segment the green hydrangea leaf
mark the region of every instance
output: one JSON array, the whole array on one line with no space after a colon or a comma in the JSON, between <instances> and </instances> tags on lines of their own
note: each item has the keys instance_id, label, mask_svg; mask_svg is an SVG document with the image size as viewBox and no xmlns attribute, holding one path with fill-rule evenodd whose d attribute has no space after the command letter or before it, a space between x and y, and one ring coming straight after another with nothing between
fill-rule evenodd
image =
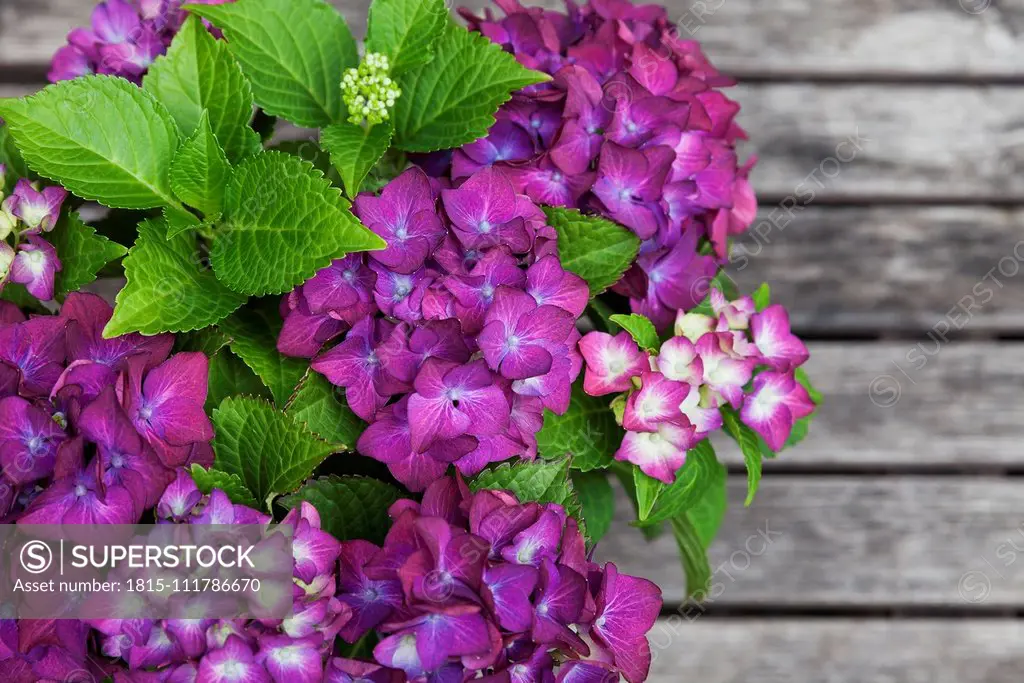
<instances>
[{"instance_id":1,"label":"green hydrangea leaf","mask_svg":"<svg viewBox=\"0 0 1024 683\"><path fill-rule=\"evenodd\" d=\"M121 78L95 75L61 82L20 100L0 100L0 117L5 119L26 162L41 176L56 181L81 198L98 202L112 208L145 209L177 204L168 182L169 167L180 142L177 127L165 107L150 94Z\"/></svg>"},{"instance_id":2,"label":"green hydrangea leaf","mask_svg":"<svg viewBox=\"0 0 1024 683\"><path fill-rule=\"evenodd\" d=\"M231 291L217 280L211 272L200 270L195 238L186 233L167 241L165 222L149 219L139 225L137 241L123 261L127 283L117 296L114 314L104 330L104 336L108 338L132 332L153 335L165 332L185 332L213 325L229 315L247 301L245 296Z\"/></svg>"},{"instance_id":3,"label":"green hydrangea leaf","mask_svg":"<svg viewBox=\"0 0 1024 683\"><path fill-rule=\"evenodd\" d=\"M390 123L378 124L368 129L348 122L343 122L324 129L321 133L321 144L329 152L331 161L341 177L346 194L352 199L357 195L365 178L389 148L394 130Z\"/></svg>"},{"instance_id":4,"label":"green hydrangea leaf","mask_svg":"<svg viewBox=\"0 0 1024 683\"><path fill-rule=\"evenodd\" d=\"M483 36L450 22L436 45L436 58L427 64L411 69L397 78L403 93L396 103L394 115L397 148L412 152L426 152L456 147L484 137L495 121L494 115L500 106L511 98L513 92L529 85L551 80L547 75L526 69L500 47Z\"/></svg>"},{"instance_id":5,"label":"green hydrangea leaf","mask_svg":"<svg viewBox=\"0 0 1024 683\"><path fill-rule=\"evenodd\" d=\"M340 84L345 69L357 65L359 58L356 44L342 16L323 0L239 0L231 4L213 5L187 5L186 9L210 21L224 32L228 46L251 83L256 104L269 114L307 128L320 128L342 120L343 110Z\"/></svg>"},{"instance_id":6,"label":"green hydrangea leaf","mask_svg":"<svg viewBox=\"0 0 1024 683\"><path fill-rule=\"evenodd\" d=\"M336 388L322 375L309 369L288 404L286 410L295 420L306 425L311 431L327 442L337 445L339 450L352 450L358 439L366 427L365 423L351 411Z\"/></svg>"},{"instance_id":7,"label":"green hydrangea leaf","mask_svg":"<svg viewBox=\"0 0 1024 683\"><path fill-rule=\"evenodd\" d=\"M592 472L583 472L573 471L570 476L580 501L590 544L597 544L608 532L614 519L615 507L615 495L608 477L607 473L598 471Z\"/></svg>"},{"instance_id":8,"label":"green hydrangea leaf","mask_svg":"<svg viewBox=\"0 0 1024 683\"><path fill-rule=\"evenodd\" d=\"M564 268L582 277L589 285L591 296L596 296L620 280L637 256L641 242L633 232L615 223L599 217L583 215L575 209L544 206L548 224L555 228L558 234L559 255Z\"/></svg>"},{"instance_id":9,"label":"green hydrangea leaf","mask_svg":"<svg viewBox=\"0 0 1024 683\"><path fill-rule=\"evenodd\" d=\"M728 472L724 466L720 465L712 470L712 475L699 499L685 511L685 515L695 530L703 546L708 549L717 535L723 521L728 506L727 487Z\"/></svg>"},{"instance_id":10,"label":"green hydrangea leaf","mask_svg":"<svg viewBox=\"0 0 1024 683\"><path fill-rule=\"evenodd\" d=\"M174 352L199 352L211 357L217 354L230 343L231 339L217 327L209 327L176 336Z\"/></svg>"},{"instance_id":11,"label":"green hydrangea leaf","mask_svg":"<svg viewBox=\"0 0 1024 683\"><path fill-rule=\"evenodd\" d=\"M435 43L443 33L449 17L448 8L444 0L375 0L370 4L366 45L367 52L374 52L388 55L391 65L391 72L396 75L407 70L428 63L433 57Z\"/></svg>"},{"instance_id":12,"label":"green hydrangea leaf","mask_svg":"<svg viewBox=\"0 0 1024 683\"><path fill-rule=\"evenodd\" d=\"M224 347L210 357L208 384L208 396L206 404L207 412L211 412L229 397L241 395L270 400L274 399L271 392L260 378L229 348Z\"/></svg>"},{"instance_id":13,"label":"green hydrangea leaf","mask_svg":"<svg viewBox=\"0 0 1024 683\"><path fill-rule=\"evenodd\" d=\"M288 415L275 409L272 404L259 399L247 397L234 397L226 399L212 414L216 436L214 442L216 468L227 473L237 475L258 500L268 502L278 495L294 492L310 477L317 466L334 451L333 446L319 439Z\"/></svg>"},{"instance_id":14,"label":"green hydrangea leaf","mask_svg":"<svg viewBox=\"0 0 1024 683\"><path fill-rule=\"evenodd\" d=\"M567 512L583 525L582 508L569 475L570 462L568 458L555 461L518 461L501 465L494 469L483 471L469 482L471 490L477 491L485 489L510 491L522 502L533 501L543 503L555 503L565 508Z\"/></svg>"},{"instance_id":15,"label":"green hydrangea leaf","mask_svg":"<svg viewBox=\"0 0 1024 683\"><path fill-rule=\"evenodd\" d=\"M589 471L608 467L621 443L623 432L617 423L606 398L589 396L583 390L580 382L572 387L570 407L562 416L546 410L542 428L537 435L538 448L540 457L551 460L570 456L572 468L581 471Z\"/></svg>"},{"instance_id":16,"label":"green hydrangea leaf","mask_svg":"<svg viewBox=\"0 0 1024 683\"><path fill-rule=\"evenodd\" d=\"M258 296L288 292L337 259L351 252L385 248L386 243L362 225L351 213L338 188L333 187L311 164L281 152L269 151L244 161L234 171L225 194L225 214L227 219L214 244L211 259L218 278L235 291Z\"/></svg>"},{"instance_id":17,"label":"green hydrangea leaf","mask_svg":"<svg viewBox=\"0 0 1024 683\"><path fill-rule=\"evenodd\" d=\"M259 508L259 504L239 476L212 468L208 470L197 464L192 464L190 473L197 487L203 494L208 494L214 489L221 489L234 504L243 505L253 508Z\"/></svg>"},{"instance_id":18,"label":"green hydrangea leaf","mask_svg":"<svg viewBox=\"0 0 1024 683\"><path fill-rule=\"evenodd\" d=\"M166 239L170 240L184 233L196 233L201 234L205 231L213 230L220 221L223 216L219 213L212 214L202 220L187 211L178 211L165 209L163 215L164 219L167 223Z\"/></svg>"},{"instance_id":19,"label":"green hydrangea leaf","mask_svg":"<svg viewBox=\"0 0 1024 683\"><path fill-rule=\"evenodd\" d=\"M647 317L637 314L616 314L610 316L610 320L629 333L640 347L648 351L657 352L660 348L661 342L654 324Z\"/></svg>"},{"instance_id":20,"label":"green hydrangea leaf","mask_svg":"<svg viewBox=\"0 0 1024 683\"><path fill-rule=\"evenodd\" d=\"M757 311L762 311L770 305L771 301L771 295L770 286L766 283L762 283L752 295L753 300Z\"/></svg>"},{"instance_id":21,"label":"green hydrangea leaf","mask_svg":"<svg viewBox=\"0 0 1024 683\"><path fill-rule=\"evenodd\" d=\"M271 392L276 404L281 408L285 405L306 373L309 361L286 357L277 350L276 346L282 323L279 313L264 307L244 308L222 321L219 326L222 331L231 337L230 348L260 379Z\"/></svg>"},{"instance_id":22,"label":"green hydrangea leaf","mask_svg":"<svg viewBox=\"0 0 1024 683\"><path fill-rule=\"evenodd\" d=\"M178 125L183 137L192 137L199 128L204 114L208 117L210 129L219 141L228 158L236 162L251 153L259 143L259 136L248 126L253 114L253 90L230 52L226 43L213 37L197 16L190 16L176 36L166 54L160 57L151 65L143 82L143 89L151 93L164 104Z\"/></svg>"},{"instance_id":23,"label":"green hydrangea leaf","mask_svg":"<svg viewBox=\"0 0 1024 683\"><path fill-rule=\"evenodd\" d=\"M660 498L667 488L666 484L643 473L640 468L634 466L633 470L634 482L634 488L636 499L638 519L642 523L647 521Z\"/></svg>"},{"instance_id":24,"label":"green hydrangea leaf","mask_svg":"<svg viewBox=\"0 0 1024 683\"><path fill-rule=\"evenodd\" d=\"M738 444L743 455L748 475L748 492L745 503L747 507L752 503L761 479L764 452L768 450L761 437L741 421L739 415L730 408L725 407L721 409L724 430Z\"/></svg>"},{"instance_id":25,"label":"green hydrangea leaf","mask_svg":"<svg viewBox=\"0 0 1024 683\"><path fill-rule=\"evenodd\" d=\"M204 111L193 135L183 143L175 157L170 170L170 181L172 190L179 199L209 216L221 213L223 206L224 189L231 174L231 167L227 157L211 127L208 114Z\"/></svg>"},{"instance_id":26,"label":"green hydrangea leaf","mask_svg":"<svg viewBox=\"0 0 1024 683\"><path fill-rule=\"evenodd\" d=\"M701 601L705 597L713 574L708 557L707 548L703 543L698 531L686 515L682 515L672 520L671 524L673 532L680 554L686 578L687 595Z\"/></svg>"},{"instance_id":27,"label":"green hydrangea leaf","mask_svg":"<svg viewBox=\"0 0 1024 683\"><path fill-rule=\"evenodd\" d=\"M15 143L9 129L6 125L0 124L0 163L6 166L6 176L5 181L0 187L0 191L6 192L12 190L18 178L26 178L30 176L30 171Z\"/></svg>"},{"instance_id":28,"label":"green hydrangea leaf","mask_svg":"<svg viewBox=\"0 0 1024 683\"><path fill-rule=\"evenodd\" d=\"M100 235L90 226L85 224L76 212L62 217L55 228L47 237L56 250L62 264L62 270L56 274L55 285L56 298L61 299L69 293L79 289L95 280L100 270L109 263L122 257L129 252L125 247Z\"/></svg>"},{"instance_id":29,"label":"green hydrangea leaf","mask_svg":"<svg viewBox=\"0 0 1024 683\"><path fill-rule=\"evenodd\" d=\"M725 476L726 469L717 459L712 445L709 440L705 439L688 452L685 464L679 469L674 484L664 487L647 516L636 524L643 526L651 526L672 519L698 504L711 484Z\"/></svg>"},{"instance_id":30,"label":"green hydrangea leaf","mask_svg":"<svg viewBox=\"0 0 1024 683\"><path fill-rule=\"evenodd\" d=\"M388 509L403 496L400 490L388 483L367 477L351 476L330 476L313 479L296 492L281 499L280 504L287 509L292 509L304 501L311 503L320 515L323 529L340 541L363 539L381 546L391 526Z\"/></svg>"},{"instance_id":31,"label":"green hydrangea leaf","mask_svg":"<svg viewBox=\"0 0 1024 683\"><path fill-rule=\"evenodd\" d=\"M165 207L162 211L162 217L167 226L165 234L165 239L172 239L181 234L197 230L202 223L200 219L188 210L183 208L177 208Z\"/></svg>"}]
</instances>

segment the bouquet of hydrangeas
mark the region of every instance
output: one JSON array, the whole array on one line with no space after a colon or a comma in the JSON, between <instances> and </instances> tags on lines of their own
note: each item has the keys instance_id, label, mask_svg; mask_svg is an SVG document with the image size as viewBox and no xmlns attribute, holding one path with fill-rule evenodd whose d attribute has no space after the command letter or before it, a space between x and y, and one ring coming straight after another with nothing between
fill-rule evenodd
<instances>
[{"instance_id":1,"label":"bouquet of hydrangeas","mask_svg":"<svg viewBox=\"0 0 1024 683\"><path fill-rule=\"evenodd\" d=\"M454 21L442 0L374 0L362 49L340 15L323 0L106 0L55 56L49 88L0 106L0 430L0 515L5 523L287 524L295 529L293 612L284 620L169 619L0 622L0 666L17 681L60 680L79 670L116 681L587 682L646 679L652 658L646 636L663 607L658 587L593 560L593 549L613 523L616 481L632 501L637 526L650 537L667 528L679 542L689 592L699 598L711 576L705 555L724 513L726 472L710 442L720 430L737 442L749 471L748 505L760 483L762 460L801 440L820 399L801 368L809 355L766 286L742 297L725 274L730 244L754 219L756 202L736 150L738 106L720 90L729 84L657 6L602 0L556 12L497 0L501 13ZM98 278L122 280L114 305L80 290Z\"/></svg>"}]
</instances>

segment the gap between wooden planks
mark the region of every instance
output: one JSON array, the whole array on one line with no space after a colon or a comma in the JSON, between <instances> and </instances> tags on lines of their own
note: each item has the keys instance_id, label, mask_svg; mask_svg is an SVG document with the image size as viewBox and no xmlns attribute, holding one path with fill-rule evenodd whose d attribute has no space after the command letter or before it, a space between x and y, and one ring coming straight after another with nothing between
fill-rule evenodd
<instances>
[{"instance_id":1,"label":"gap between wooden planks","mask_svg":"<svg viewBox=\"0 0 1024 683\"><path fill-rule=\"evenodd\" d=\"M752 507L742 507L747 484L744 476L729 477L730 509L709 555L714 575L708 607L761 606L768 610L814 607L818 610L904 606L968 614L972 611L1024 610L1024 480L993 477L790 477L775 471L764 478ZM685 587L675 541L669 533L650 544L625 524L631 513L623 494L617 499L617 522L596 553L601 561L615 561L623 572L651 579L663 589L668 608L683 602Z\"/></svg>"},{"instance_id":2,"label":"gap between wooden planks","mask_svg":"<svg viewBox=\"0 0 1024 683\"><path fill-rule=\"evenodd\" d=\"M658 623L651 635L654 662L648 683L678 683L683 679L707 683L928 683L1018 683L1024 664L1024 623L1010 620L833 620L749 619L741 620L698 620L692 623Z\"/></svg>"}]
</instances>

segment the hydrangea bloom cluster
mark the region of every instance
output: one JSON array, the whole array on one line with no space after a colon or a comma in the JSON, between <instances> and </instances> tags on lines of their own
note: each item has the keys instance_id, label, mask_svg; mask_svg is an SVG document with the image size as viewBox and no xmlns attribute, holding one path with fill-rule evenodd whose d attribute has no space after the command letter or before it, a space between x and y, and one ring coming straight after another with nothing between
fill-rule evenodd
<instances>
[{"instance_id":1,"label":"hydrangea bloom cluster","mask_svg":"<svg viewBox=\"0 0 1024 683\"><path fill-rule=\"evenodd\" d=\"M489 11L482 18L463 11L471 27L505 48L526 66L552 75L553 81L521 90L499 112L488 136L454 152L449 169L433 164L432 172L449 173L454 182L492 165L507 169L517 191L542 204L575 207L627 226L644 241L634 269L615 288L630 299L634 311L652 319L661 330L669 327L676 311L691 308L706 296L706 283L726 256L728 236L744 231L754 219L757 201L747 180L750 164L739 166L734 143L746 135L733 119L740 108L719 90L732 83L711 66L695 41L680 39L662 6L635 6L627 0L596 0L580 7L569 1L567 13L521 6L517 0L497 0L506 17L496 19ZM713 244L715 257L697 252L701 237Z\"/></svg>"},{"instance_id":2,"label":"hydrangea bloom cluster","mask_svg":"<svg viewBox=\"0 0 1024 683\"><path fill-rule=\"evenodd\" d=\"M321 529L319 513L305 501L281 521L293 527L293 616L283 620L152 619L26 622L0 621L0 663L16 680L63 679L71 672L86 670L118 680L148 680L172 682L320 683L462 681L477 679L571 683L602 683L622 676L632 683L646 679L652 658L646 635L662 609L661 591L649 581L620 574L613 563L601 567L588 558L580 528L560 505L520 502L508 492L486 490L472 494L460 478L434 481L420 502L401 500L390 509L393 525L382 548L365 541L339 542ZM157 519L164 523L205 524L267 524L270 517L231 501L217 488L204 497L184 470L179 471L156 505ZM337 636L352 644L370 634L380 639L369 662L332 656ZM99 657L86 658L94 635Z\"/></svg>"},{"instance_id":3,"label":"hydrangea bloom cluster","mask_svg":"<svg viewBox=\"0 0 1024 683\"><path fill-rule=\"evenodd\" d=\"M105 0L94 9L91 20L91 29L77 28L68 33L68 44L55 54L48 77L52 83L91 74L105 74L116 75L138 82L155 59L166 52L175 34L185 20L185 13L180 10L183 0ZM224 4L232 0L190 0L197 4Z\"/></svg>"},{"instance_id":4,"label":"hydrangea bloom cluster","mask_svg":"<svg viewBox=\"0 0 1024 683\"><path fill-rule=\"evenodd\" d=\"M647 475L671 484L689 449L722 426L721 407L738 411L742 421L763 437L773 451L782 450L796 421L811 414L816 407L804 387L793 374L809 357L805 346L790 330L788 315L781 305L773 305L758 313L750 296L729 303L718 289L711 289L712 316L696 312L678 313L674 337L664 342L656 355L642 351L626 331L616 336L598 332L588 333L579 344L586 361L585 391L594 396L623 393L618 399L622 425L627 431L615 458L636 464Z\"/></svg>"},{"instance_id":5,"label":"hydrangea bloom cluster","mask_svg":"<svg viewBox=\"0 0 1024 683\"><path fill-rule=\"evenodd\" d=\"M344 102L350 115L348 120L354 124L361 124L365 119L369 125L376 125L390 119L390 112L401 92L397 84L391 79L389 58L383 54L371 52L367 54L357 68L348 69L345 73L341 84Z\"/></svg>"},{"instance_id":6,"label":"hydrangea bloom cluster","mask_svg":"<svg viewBox=\"0 0 1024 683\"><path fill-rule=\"evenodd\" d=\"M166 681L175 683L244 681L286 683L321 683L325 661L341 628L352 619L352 609L335 596L340 543L320 528L320 518L315 508L304 502L280 522L293 527L293 615L284 620L150 619L108 619L37 622L30 632L28 622L0 621L0 669L16 674L14 681L65 680L70 672L90 671L102 677L113 676L116 681ZM156 519L162 523L222 525L271 523L271 517L246 506L233 504L223 491L216 489L204 497L184 469L179 469L156 503ZM96 642L94 657L87 657L93 636Z\"/></svg>"},{"instance_id":7,"label":"hydrangea bloom cluster","mask_svg":"<svg viewBox=\"0 0 1024 683\"><path fill-rule=\"evenodd\" d=\"M59 315L26 319L15 306L0 301L0 519L7 523L134 523L156 503L179 465L196 462L208 465L212 462L212 426L204 411L207 389L208 360L202 353L172 353L172 335L149 337L133 334L105 340L101 333L113 310L95 295L74 293L67 297Z\"/></svg>"},{"instance_id":8,"label":"hydrangea bloom cluster","mask_svg":"<svg viewBox=\"0 0 1024 683\"><path fill-rule=\"evenodd\" d=\"M588 303L589 291L583 279L562 269L557 254L557 236L538 207L517 191L505 171L487 167L452 190L413 167L388 184L379 196L364 194L355 199L354 210L364 224L387 242L387 249L340 259L290 294L281 305L286 320L277 347L287 355L313 358L312 367L344 390L352 411L371 424L357 444L360 452L387 464L396 478L413 491L421 491L454 463L463 474L474 475L488 464L517 456L533 459L544 408L563 413L569 407L570 389L582 366L575 323ZM343 335L341 343L322 351L328 341Z\"/></svg>"},{"instance_id":9,"label":"hydrangea bloom cluster","mask_svg":"<svg viewBox=\"0 0 1024 683\"><path fill-rule=\"evenodd\" d=\"M59 186L46 187L41 190L26 179L19 180L10 196L4 198L6 167L0 163L0 292L8 281L24 285L30 294L41 301L48 301L54 298L55 275L62 270L62 264L53 246L41 236L52 231L58 220L68 192Z\"/></svg>"},{"instance_id":10,"label":"hydrangea bloom cluster","mask_svg":"<svg viewBox=\"0 0 1024 683\"><path fill-rule=\"evenodd\" d=\"M630 683L638 683L647 677L651 655L646 636L661 610L661 590L646 580L619 574L614 564L600 567L588 558L583 537L575 521L557 504L521 503L507 492L485 490L472 494L461 480L446 478L429 486L421 503L401 500L390 509L394 522L382 549L362 540L342 544L338 597L352 609L352 619L340 633L351 643L373 630L384 637L373 651L377 665L402 671L407 681L464 681L484 676L487 680L542 681L560 681L603 681L621 673ZM330 679L351 682L356 675Z\"/></svg>"}]
</instances>

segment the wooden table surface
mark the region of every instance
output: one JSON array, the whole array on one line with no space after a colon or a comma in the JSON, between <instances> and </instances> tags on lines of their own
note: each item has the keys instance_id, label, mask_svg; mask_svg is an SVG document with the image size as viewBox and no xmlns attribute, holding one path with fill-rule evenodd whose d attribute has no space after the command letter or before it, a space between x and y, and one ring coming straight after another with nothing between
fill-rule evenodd
<instances>
[{"instance_id":1,"label":"wooden table surface","mask_svg":"<svg viewBox=\"0 0 1024 683\"><path fill-rule=\"evenodd\" d=\"M622 523L600 549L600 555L663 585L669 606L653 637L656 659L651 683L796 681L926 683L1019 682L1024 663L1024 515L1024 129L1024 0L669 0L671 17L703 43L714 63L741 79L733 94L744 105L740 120L751 136L745 151L761 158L753 178L763 206L755 229L737 248L736 278L747 288L767 280L813 351L809 371L827 401L806 442L765 467L765 480L752 508L742 508L744 476L738 455L730 451L732 508L713 552L714 598L702 609L679 607L684 583L671 537L647 545L626 525L626 505L620 505ZM92 0L0 0L0 96L33 91L44 78L46 61L69 28L86 23ZM363 30L367 0L335 0L357 33Z\"/></svg>"}]
</instances>

